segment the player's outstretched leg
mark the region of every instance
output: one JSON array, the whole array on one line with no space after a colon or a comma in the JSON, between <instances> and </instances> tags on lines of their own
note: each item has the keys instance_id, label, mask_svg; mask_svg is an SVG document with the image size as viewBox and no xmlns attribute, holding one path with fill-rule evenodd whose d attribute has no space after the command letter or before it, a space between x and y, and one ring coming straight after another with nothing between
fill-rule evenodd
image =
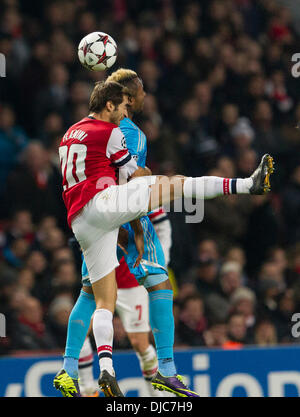
<instances>
[{"instance_id":1,"label":"player's outstretched leg","mask_svg":"<svg viewBox=\"0 0 300 417\"><path fill-rule=\"evenodd\" d=\"M159 207L167 204L176 199L183 197L187 198L206 199L211 199L222 195L239 194L247 194L262 195L268 193L271 189L270 180L270 176L274 171L274 165L273 158L268 154L264 154L258 167L252 175L248 178L225 178L212 176L194 177L186 177L177 175L171 177L157 176L155 184L151 185L151 190L148 210L151 211Z\"/></svg>"}]
</instances>

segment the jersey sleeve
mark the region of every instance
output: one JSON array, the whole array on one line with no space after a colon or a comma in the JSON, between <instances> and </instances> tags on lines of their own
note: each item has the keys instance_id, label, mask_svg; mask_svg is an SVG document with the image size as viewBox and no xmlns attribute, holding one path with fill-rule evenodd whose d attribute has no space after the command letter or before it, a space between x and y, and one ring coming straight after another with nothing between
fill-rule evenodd
<instances>
[{"instance_id":1,"label":"jersey sleeve","mask_svg":"<svg viewBox=\"0 0 300 417\"><path fill-rule=\"evenodd\" d=\"M111 133L110 137L107 143L106 156L110 159L112 164L117 168L121 168L126 167L128 176L132 175L134 171L138 168L136 163L133 159L127 147L126 140L123 134L119 128L114 128Z\"/></svg>"},{"instance_id":2,"label":"jersey sleeve","mask_svg":"<svg viewBox=\"0 0 300 417\"><path fill-rule=\"evenodd\" d=\"M138 165L144 168L145 168L146 164L147 154L147 148L146 141L143 140L143 143L141 149L139 153L138 161Z\"/></svg>"},{"instance_id":3,"label":"jersey sleeve","mask_svg":"<svg viewBox=\"0 0 300 417\"><path fill-rule=\"evenodd\" d=\"M136 145L137 141L137 137L138 131L134 127L122 120L120 124L120 129L122 133L126 138L126 143L128 149L132 156L133 155L137 154L137 147Z\"/></svg>"},{"instance_id":4,"label":"jersey sleeve","mask_svg":"<svg viewBox=\"0 0 300 417\"><path fill-rule=\"evenodd\" d=\"M143 140L142 133L139 129L130 123L127 119L123 119L120 124L120 128L126 139L127 146L129 151L131 155L135 157L138 165L143 168L145 167L147 147Z\"/></svg>"}]
</instances>

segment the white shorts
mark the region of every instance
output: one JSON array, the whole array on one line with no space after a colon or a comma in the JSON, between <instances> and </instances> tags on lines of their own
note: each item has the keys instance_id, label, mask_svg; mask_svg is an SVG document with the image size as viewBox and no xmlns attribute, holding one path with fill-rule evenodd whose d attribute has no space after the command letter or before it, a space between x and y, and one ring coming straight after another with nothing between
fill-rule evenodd
<instances>
[{"instance_id":1,"label":"white shorts","mask_svg":"<svg viewBox=\"0 0 300 417\"><path fill-rule=\"evenodd\" d=\"M117 240L119 227L124 224L147 214L150 195L150 186L154 184L156 180L156 176L149 176L147 177L139 177L123 185L114 185L109 187L95 195L84 207L81 212L72 222L72 230L81 247L87 267L90 281L92 284L105 276L113 270L119 265L117 258Z\"/></svg>"},{"instance_id":2,"label":"white shorts","mask_svg":"<svg viewBox=\"0 0 300 417\"><path fill-rule=\"evenodd\" d=\"M148 293L143 286L136 287L125 289L118 289L117 294L116 310L122 322L125 331L131 333L146 332L150 332L149 319L149 306Z\"/></svg>"}]
</instances>

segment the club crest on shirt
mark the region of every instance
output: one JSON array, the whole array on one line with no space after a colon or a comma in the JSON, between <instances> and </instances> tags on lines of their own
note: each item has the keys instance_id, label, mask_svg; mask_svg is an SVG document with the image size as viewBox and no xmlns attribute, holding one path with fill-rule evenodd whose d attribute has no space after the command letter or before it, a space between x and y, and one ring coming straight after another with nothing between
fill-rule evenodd
<instances>
[{"instance_id":1,"label":"club crest on shirt","mask_svg":"<svg viewBox=\"0 0 300 417\"><path fill-rule=\"evenodd\" d=\"M126 149L127 147L125 138L124 135L121 141L121 146Z\"/></svg>"}]
</instances>

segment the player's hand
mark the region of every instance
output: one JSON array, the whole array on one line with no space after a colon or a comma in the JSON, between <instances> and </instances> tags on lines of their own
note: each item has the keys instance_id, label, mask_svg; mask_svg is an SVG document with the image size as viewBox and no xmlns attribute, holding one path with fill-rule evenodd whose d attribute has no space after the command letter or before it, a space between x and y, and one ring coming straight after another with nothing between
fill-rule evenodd
<instances>
[{"instance_id":1,"label":"player's hand","mask_svg":"<svg viewBox=\"0 0 300 417\"><path fill-rule=\"evenodd\" d=\"M129 223L131 224L134 231L134 235L135 243L138 254L138 256L135 262L134 267L134 268L139 266L142 259L142 257L144 253L144 235L142 226L139 219L137 219Z\"/></svg>"},{"instance_id":2,"label":"player's hand","mask_svg":"<svg viewBox=\"0 0 300 417\"><path fill-rule=\"evenodd\" d=\"M119 230L118 238L118 242L117 245L123 250L125 254L128 254L128 252L126 248L128 244L128 231L122 227L120 227Z\"/></svg>"}]
</instances>

